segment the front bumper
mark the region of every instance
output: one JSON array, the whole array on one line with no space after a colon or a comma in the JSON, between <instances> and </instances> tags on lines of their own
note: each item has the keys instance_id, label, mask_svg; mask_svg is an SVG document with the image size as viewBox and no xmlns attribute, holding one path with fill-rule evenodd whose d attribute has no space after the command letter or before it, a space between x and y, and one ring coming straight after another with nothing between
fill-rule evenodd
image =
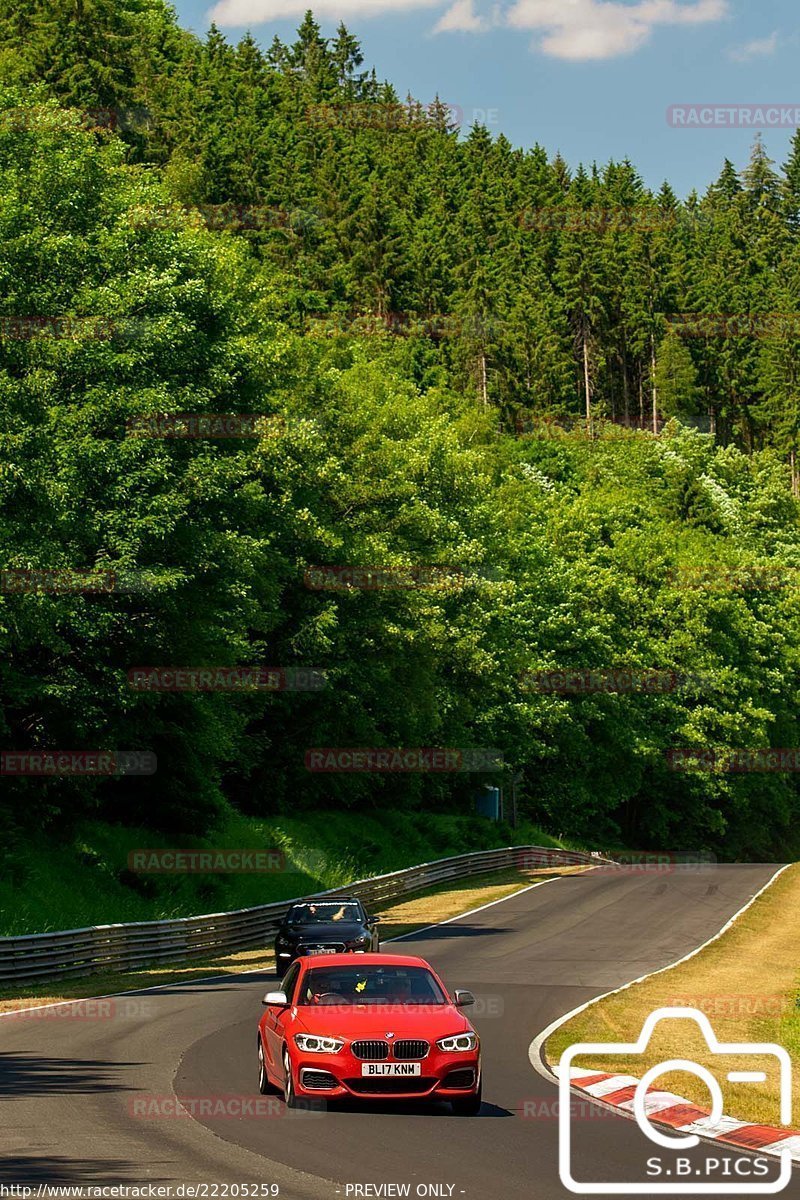
<instances>
[{"instance_id":1,"label":"front bumper","mask_svg":"<svg viewBox=\"0 0 800 1200\"><path fill-rule=\"evenodd\" d=\"M308 955L308 947L299 945L294 948L290 947L286 949L275 947L275 954L276 964L286 969L297 959ZM336 954L363 954L369 951L369 946L362 946L358 947L346 947ZM322 954L318 956L322 963L327 956Z\"/></svg>"},{"instance_id":2,"label":"front bumper","mask_svg":"<svg viewBox=\"0 0 800 1200\"><path fill-rule=\"evenodd\" d=\"M291 1053L295 1075L296 1094L307 1099L314 1096L332 1099L349 1097L372 1100L393 1099L456 1098L474 1095L480 1083L480 1054L478 1050L469 1053L445 1052L432 1048L428 1055L418 1063L420 1074L404 1076L362 1076L363 1061L354 1057L347 1049L337 1054L321 1054L301 1052L295 1047Z\"/></svg>"}]
</instances>

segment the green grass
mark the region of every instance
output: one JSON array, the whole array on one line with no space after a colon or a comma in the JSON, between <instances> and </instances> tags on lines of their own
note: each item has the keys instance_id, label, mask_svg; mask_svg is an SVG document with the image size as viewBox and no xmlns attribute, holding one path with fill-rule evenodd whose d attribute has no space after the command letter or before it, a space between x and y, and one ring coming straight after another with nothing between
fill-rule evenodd
<instances>
[{"instance_id":1,"label":"green grass","mask_svg":"<svg viewBox=\"0 0 800 1200\"><path fill-rule=\"evenodd\" d=\"M250 819L231 812L217 831L207 837L171 839L144 829L93 822L82 825L67 844L23 842L8 849L0 865L0 937L119 922L165 919L270 903L455 854L513 844L565 845L528 824L514 831L474 815L383 813L374 815L327 811L265 820ZM132 850L158 847L186 849L235 848L259 849L279 847L285 855L286 870L272 874L202 875L198 874L144 875L128 869L128 855Z\"/></svg>"}]
</instances>

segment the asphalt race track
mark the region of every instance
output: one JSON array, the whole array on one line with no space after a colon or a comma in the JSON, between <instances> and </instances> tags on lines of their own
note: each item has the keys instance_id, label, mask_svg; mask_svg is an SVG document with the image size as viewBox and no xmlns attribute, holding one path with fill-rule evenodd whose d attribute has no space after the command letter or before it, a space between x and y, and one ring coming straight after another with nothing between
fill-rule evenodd
<instances>
[{"instance_id":1,"label":"asphalt race track","mask_svg":"<svg viewBox=\"0 0 800 1200\"><path fill-rule=\"evenodd\" d=\"M0 1018L0 1183L104 1184L157 1182L276 1183L290 1200L403 1194L379 1189L386 1184L410 1185L409 1196L424 1195L417 1186L440 1185L426 1194L473 1200L548 1200L568 1195L558 1178L556 1119L523 1114L557 1099L557 1088L532 1069L528 1055L531 1040L555 1019L594 996L672 962L712 937L775 873L776 867L737 865L634 874L593 872L560 878L468 916L392 944L392 950L420 954L434 964L450 987L470 987L479 999L474 1022L482 1037L484 1054L484 1106L479 1118L453 1117L446 1105L346 1107L323 1113L287 1113L280 1098L266 1098L268 1113L238 1115L237 1100L257 1101L255 1043L261 996L275 979L257 975L169 987L116 1001L110 1012L74 1017ZM574 1173L579 1178L624 1183L642 1182L645 1161L654 1151L632 1121L605 1114L602 1119L582 1120L576 1134ZM223 1102L224 1115L202 1115L197 1104L204 1098ZM719 1148L702 1145L691 1162L719 1156ZM197 1116L175 1115L175 1092ZM800 1197L800 1179L796 1174L783 1195ZM375 1188L357 1191L347 1185L370 1184Z\"/></svg>"}]
</instances>

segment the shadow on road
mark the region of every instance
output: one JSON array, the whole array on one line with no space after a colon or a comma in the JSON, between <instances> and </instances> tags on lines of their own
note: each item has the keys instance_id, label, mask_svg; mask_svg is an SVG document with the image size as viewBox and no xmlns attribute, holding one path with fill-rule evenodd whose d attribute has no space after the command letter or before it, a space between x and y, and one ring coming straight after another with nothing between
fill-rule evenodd
<instances>
[{"instance_id":1,"label":"shadow on road","mask_svg":"<svg viewBox=\"0 0 800 1200\"><path fill-rule=\"evenodd\" d=\"M517 931L506 927L478 925L472 924L451 924L435 926L425 930L401 936L398 941L406 942L415 940L421 942L445 940L451 938L483 936L512 933Z\"/></svg>"},{"instance_id":2,"label":"shadow on road","mask_svg":"<svg viewBox=\"0 0 800 1200\"><path fill-rule=\"evenodd\" d=\"M456 1117L452 1112L449 1103L442 1101L420 1101L415 1103L407 1101L361 1101L354 1098L344 1100L328 1101L322 1110L329 1116L340 1116L354 1115L363 1121L367 1115L374 1118L403 1116L409 1118L441 1119L446 1118L460 1122L470 1121L487 1118L512 1117L516 1115L510 1110L484 1101L479 1115L468 1118Z\"/></svg>"},{"instance_id":3,"label":"shadow on road","mask_svg":"<svg viewBox=\"0 0 800 1200\"><path fill-rule=\"evenodd\" d=\"M137 1089L122 1082L121 1072L145 1064L129 1062L110 1062L47 1057L21 1053L0 1053L0 1098L39 1097L49 1095L92 1094L105 1091L128 1091Z\"/></svg>"},{"instance_id":4,"label":"shadow on road","mask_svg":"<svg viewBox=\"0 0 800 1200\"><path fill-rule=\"evenodd\" d=\"M76 1186L130 1184L141 1183L142 1164L113 1159L103 1160L87 1160L58 1157L6 1154L0 1161L0 1184L15 1184L23 1186L37 1185L41 1183ZM148 1177L148 1183L157 1182L154 1178Z\"/></svg>"}]
</instances>

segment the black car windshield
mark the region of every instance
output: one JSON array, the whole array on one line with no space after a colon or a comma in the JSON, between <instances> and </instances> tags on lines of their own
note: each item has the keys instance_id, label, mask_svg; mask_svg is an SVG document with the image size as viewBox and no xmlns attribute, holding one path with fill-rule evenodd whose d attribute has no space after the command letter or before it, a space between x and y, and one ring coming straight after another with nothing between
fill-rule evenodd
<instances>
[{"instance_id":1,"label":"black car windshield","mask_svg":"<svg viewBox=\"0 0 800 1200\"><path fill-rule=\"evenodd\" d=\"M355 903L329 902L294 904L287 914L287 922L291 924L303 924L337 922L354 923L360 923L363 919L363 914L359 905Z\"/></svg>"},{"instance_id":2,"label":"black car windshield","mask_svg":"<svg viewBox=\"0 0 800 1200\"><path fill-rule=\"evenodd\" d=\"M340 967L320 967L311 969L305 974L296 1003L301 1006L328 1005L446 1005L448 1001L441 988L430 971L423 967L403 966L364 965Z\"/></svg>"}]
</instances>

